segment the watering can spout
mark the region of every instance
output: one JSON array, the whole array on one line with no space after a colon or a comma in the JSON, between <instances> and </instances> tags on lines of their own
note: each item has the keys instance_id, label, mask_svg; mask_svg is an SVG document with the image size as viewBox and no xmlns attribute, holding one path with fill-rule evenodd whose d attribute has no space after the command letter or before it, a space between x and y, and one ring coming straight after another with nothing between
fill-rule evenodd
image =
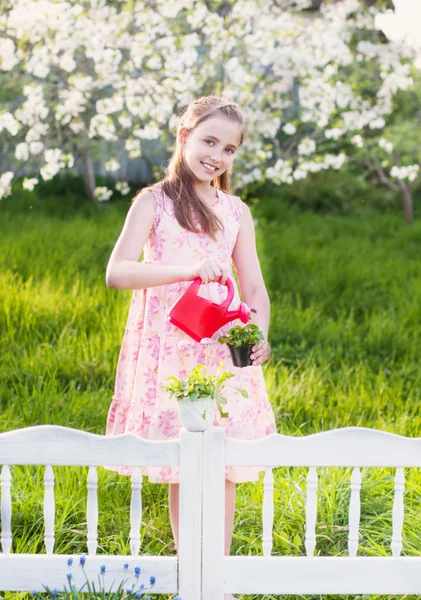
<instances>
[{"instance_id":1,"label":"watering can spout","mask_svg":"<svg viewBox=\"0 0 421 600\"><path fill-rule=\"evenodd\" d=\"M226 312L223 322L223 326L224 325L236 319L240 319L244 323L248 323L250 316L250 310L245 303L241 303L238 309L236 310Z\"/></svg>"}]
</instances>

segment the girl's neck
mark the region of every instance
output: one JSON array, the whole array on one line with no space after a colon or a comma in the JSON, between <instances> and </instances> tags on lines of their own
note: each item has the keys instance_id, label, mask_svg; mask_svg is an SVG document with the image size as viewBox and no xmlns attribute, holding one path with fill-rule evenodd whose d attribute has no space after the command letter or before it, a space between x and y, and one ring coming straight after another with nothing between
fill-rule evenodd
<instances>
[{"instance_id":1,"label":"girl's neck","mask_svg":"<svg viewBox=\"0 0 421 600\"><path fill-rule=\"evenodd\" d=\"M211 207L218 201L218 196L217 189L209 184L204 184L201 186L195 185L195 190L203 201L209 206Z\"/></svg>"}]
</instances>

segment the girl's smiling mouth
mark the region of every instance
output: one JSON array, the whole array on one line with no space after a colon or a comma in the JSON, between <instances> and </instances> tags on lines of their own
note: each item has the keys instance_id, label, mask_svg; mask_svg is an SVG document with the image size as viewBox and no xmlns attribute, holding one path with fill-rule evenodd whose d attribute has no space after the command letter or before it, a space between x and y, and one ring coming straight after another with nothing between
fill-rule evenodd
<instances>
[{"instance_id":1,"label":"girl's smiling mouth","mask_svg":"<svg viewBox=\"0 0 421 600\"><path fill-rule=\"evenodd\" d=\"M207 172L212 173L216 172L219 169L216 167L214 167L208 163L207 163L201 161L202 166L204 167Z\"/></svg>"}]
</instances>

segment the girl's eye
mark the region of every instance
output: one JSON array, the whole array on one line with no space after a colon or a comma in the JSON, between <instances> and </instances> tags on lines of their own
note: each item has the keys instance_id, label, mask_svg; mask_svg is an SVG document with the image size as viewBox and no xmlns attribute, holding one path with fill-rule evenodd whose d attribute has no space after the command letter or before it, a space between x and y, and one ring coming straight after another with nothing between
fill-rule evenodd
<instances>
[{"instance_id":1,"label":"girl's eye","mask_svg":"<svg viewBox=\"0 0 421 600\"><path fill-rule=\"evenodd\" d=\"M230 154L234 154L234 150L232 148L228 148L227 151L229 151ZM214 144L214 141L212 140L205 140L205 143Z\"/></svg>"}]
</instances>

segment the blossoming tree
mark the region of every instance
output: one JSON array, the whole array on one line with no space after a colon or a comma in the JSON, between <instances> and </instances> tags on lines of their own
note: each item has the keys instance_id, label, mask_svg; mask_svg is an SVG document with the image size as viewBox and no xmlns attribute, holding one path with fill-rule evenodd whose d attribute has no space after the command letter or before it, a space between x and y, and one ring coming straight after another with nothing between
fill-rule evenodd
<instances>
[{"instance_id":1,"label":"blossoming tree","mask_svg":"<svg viewBox=\"0 0 421 600\"><path fill-rule=\"evenodd\" d=\"M356 0L323 4L317 13L304 10L314 3L309 0L227 0L219 3L202 0L156 0L151 3L96 0L81 0L77 3L64 0L5 0L0 22L0 67L3 77L13 78L14 93L0 113L0 134L9 152L5 154L0 184L0 197L10 194L12 178L29 171L37 175L23 181L26 188L32 189L40 179L49 180L63 168L72 168L76 159L84 174L87 193L91 199L108 200L114 191L96 186L93 161L99 148L108 150L107 171L118 174L122 155L151 161L149 140L169 151L174 139L167 132L175 124L175 115L196 96L217 90L243 105L249 124L249 136L237 159L236 184L242 186L262 180L291 183L313 172L342 166L347 156L325 144L348 132L383 128L395 91L412 83L399 48L394 44L355 43L355 31L373 31L377 8L366 9ZM369 53L383 81L373 98L366 99L346 81L347 69L359 54ZM117 180L116 189L127 194L127 182Z\"/></svg>"},{"instance_id":2,"label":"blossoming tree","mask_svg":"<svg viewBox=\"0 0 421 600\"><path fill-rule=\"evenodd\" d=\"M407 223L411 223L413 219L413 210L412 191L420 182L421 151L419 142L421 135L421 117L420 113L421 95L421 76L416 71L414 84L406 92L397 94L394 99L394 110L387 118L386 128L379 132L367 132L355 135L351 139L352 148L347 149L351 160L362 166L369 176L375 176L380 183L400 195Z\"/></svg>"}]
</instances>

